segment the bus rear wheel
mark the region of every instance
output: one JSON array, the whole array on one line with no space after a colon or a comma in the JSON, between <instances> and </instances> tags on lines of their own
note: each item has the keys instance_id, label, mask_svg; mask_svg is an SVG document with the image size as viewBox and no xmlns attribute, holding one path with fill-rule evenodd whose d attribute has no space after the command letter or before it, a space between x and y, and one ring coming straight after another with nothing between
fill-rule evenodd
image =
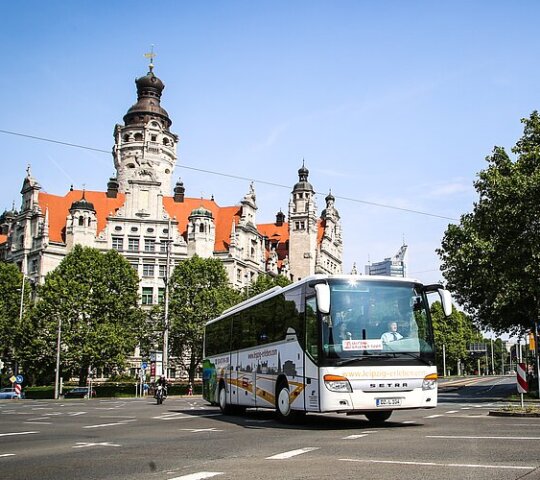
<instances>
[{"instance_id":1,"label":"bus rear wheel","mask_svg":"<svg viewBox=\"0 0 540 480\"><path fill-rule=\"evenodd\" d=\"M226 385L220 385L218 397L219 406L222 413L226 415L231 414L232 412L232 407L231 405L227 403L227 392L225 386Z\"/></svg>"},{"instance_id":2,"label":"bus rear wheel","mask_svg":"<svg viewBox=\"0 0 540 480\"><path fill-rule=\"evenodd\" d=\"M382 423L385 421L389 419L392 414L392 413L391 409L390 411L369 412L365 414L369 422L374 423Z\"/></svg>"},{"instance_id":3,"label":"bus rear wheel","mask_svg":"<svg viewBox=\"0 0 540 480\"><path fill-rule=\"evenodd\" d=\"M284 423L295 423L302 419L305 415L305 412L301 411L293 410L290 403L290 392L289 387L286 382L282 382L278 387L277 391L276 402L276 413L279 420Z\"/></svg>"}]
</instances>

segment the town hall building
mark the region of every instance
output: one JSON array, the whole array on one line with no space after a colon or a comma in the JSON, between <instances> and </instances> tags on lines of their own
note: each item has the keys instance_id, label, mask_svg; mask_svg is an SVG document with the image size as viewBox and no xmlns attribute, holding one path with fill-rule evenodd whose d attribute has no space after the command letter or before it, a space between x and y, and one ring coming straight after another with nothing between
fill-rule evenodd
<instances>
[{"instance_id":1,"label":"town hall building","mask_svg":"<svg viewBox=\"0 0 540 480\"><path fill-rule=\"evenodd\" d=\"M325 199L326 204L321 213L317 212L314 189L309 180L309 171L303 164L298 171L298 180L291 191L287 214L279 211L270 223L258 223L256 193L252 183L238 205L221 206L212 198L189 198L182 180L173 181L179 137L171 131L172 120L160 103L164 84L155 74L151 63L149 72L136 80L137 101L114 128L113 158L116 175L110 178L104 191L70 189L65 195L46 193L28 168L22 185L20 210L5 211L0 217L0 259L16 263L29 280L35 283L43 283L45 276L57 266L76 244L106 251L114 248L129 261L140 277L140 297L143 305L158 304L164 296L164 281L178 263L196 254L201 257L219 259L227 271L231 284L238 289L245 288L261 274L283 275L293 281L315 273L337 274L342 272L342 237L340 216L334 205L335 199L330 193Z\"/></svg>"}]
</instances>

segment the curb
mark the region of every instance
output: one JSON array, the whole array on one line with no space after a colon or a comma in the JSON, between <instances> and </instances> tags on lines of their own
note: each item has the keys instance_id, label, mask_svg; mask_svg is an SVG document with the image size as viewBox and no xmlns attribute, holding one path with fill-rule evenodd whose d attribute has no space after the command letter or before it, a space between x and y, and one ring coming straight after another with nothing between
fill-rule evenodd
<instances>
[{"instance_id":1,"label":"curb","mask_svg":"<svg viewBox=\"0 0 540 480\"><path fill-rule=\"evenodd\" d=\"M533 417L539 418L540 416L540 412L529 412L531 413L523 412L515 412L495 411L489 411L488 415L490 416L507 417Z\"/></svg>"}]
</instances>

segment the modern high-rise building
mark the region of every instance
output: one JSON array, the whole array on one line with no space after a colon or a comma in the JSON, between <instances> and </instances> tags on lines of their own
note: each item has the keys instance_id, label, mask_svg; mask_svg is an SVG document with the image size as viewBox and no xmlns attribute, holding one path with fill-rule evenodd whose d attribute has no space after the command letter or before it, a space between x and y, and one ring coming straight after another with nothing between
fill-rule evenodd
<instances>
[{"instance_id":1,"label":"modern high-rise building","mask_svg":"<svg viewBox=\"0 0 540 480\"><path fill-rule=\"evenodd\" d=\"M396 277L407 277L407 245L403 244L397 254L390 258L386 258L382 261L369 264L365 266L365 275L378 275Z\"/></svg>"},{"instance_id":2,"label":"modern high-rise building","mask_svg":"<svg viewBox=\"0 0 540 480\"><path fill-rule=\"evenodd\" d=\"M148 73L136 80L137 99L114 129L113 159L116 175L110 178L104 191L71 189L63 195L44 193L28 167L22 186L20 210L5 211L0 217L0 258L17 264L23 273L33 282L42 283L47 273L55 268L76 244L104 250L115 249L125 256L139 275L141 303L146 306L159 303L163 298L168 256L171 267L196 254L205 258L218 258L223 264L233 286L243 289L261 273L282 274L293 280L315 273L342 273L342 237L340 216L334 205L335 199L330 193L326 198L326 208L318 215L314 189L308 180L309 170L303 165L298 171L298 181L291 192L287 220L284 213L279 210L274 222L258 223L256 216L258 208L254 186L250 185L239 205L221 206L213 199L187 197L185 187L180 178L173 184L179 137L171 131L172 119L160 103L165 84L156 76L151 63Z\"/></svg>"}]
</instances>

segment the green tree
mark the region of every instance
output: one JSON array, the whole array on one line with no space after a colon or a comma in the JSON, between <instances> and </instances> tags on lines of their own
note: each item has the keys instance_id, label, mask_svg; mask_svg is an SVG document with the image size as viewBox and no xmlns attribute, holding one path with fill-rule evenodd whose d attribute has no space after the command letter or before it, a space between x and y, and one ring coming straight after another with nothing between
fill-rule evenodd
<instances>
[{"instance_id":1,"label":"green tree","mask_svg":"<svg viewBox=\"0 0 540 480\"><path fill-rule=\"evenodd\" d=\"M437 301L431 305L431 312L433 323L433 327L435 342L438 351L437 360L438 371L443 373L443 345L445 352L447 370L449 370L454 374L458 373L457 365L459 361L465 371L470 371L475 368L473 360L469 352L469 345L475 343L485 343L481 333L469 315L454 308L450 317L445 317L443 312L441 303Z\"/></svg>"},{"instance_id":2,"label":"green tree","mask_svg":"<svg viewBox=\"0 0 540 480\"><path fill-rule=\"evenodd\" d=\"M276 286L284 287L292 283L283 275L272 276L268 274L262 274L257 277L255 281L251 283L243 293L243 298L245 299L250 298L266 291Z\"/></svg>"},{"instance_id":3,"label":"green tree","mask_svg":"<svg viewBox=\"0 0 540 480\"><path fill-rule=\"evenodd\" d=\"M218 316L227 308L237 303L240 299L239 294L229 286L228 276L220 260L210 258L206 259L195 255L177 265L170 279L170 298L169 309L170 331L170 344L172 348L172 354L181 361L188 372L190 382L194 382L196 370L202 359L204 325L207 321Z\"/></svg>"},{"instance_id":4,"label":"green tree","mask_svg":"<svg viewBox=\"0 0 540 480\"><path fill-rule=\"evenodd\" d=\"M85 382L89 367L116 370L124 366L126 356L132 354L144 329L142 312L138 305L138 277L127 261L114 250L103 253L95 249L82 247L77 245L62 261L58 267L47 275L44 285L38 290L39 298L33 314L33 327L29 330L42 333L28 339L26 360L28 367L37 369L40 375L50 375L56 356L56 344L58 325L61 320L61 370L64 376L79 375L81 384Z\"/></svg>"},{"instance_id":5,"label":"green tree","mask_svg":"<svg viewBox=\"0 0 540 480\"><path fill-rule=\"evenodd\" d=\"M12 369L19 356L19 350L21 345L20 338L21 326L25 322L29 306L31 289L28 281L24 280L24 292L23 289L23 276L16 265L0 262L0 359L4 360L7 367L8 361Z\"/></svg>"},{"instance_id":6,"label":"green tree","mask_svg":"<svg viewBox=\"0 0 540 480\"><path fill-rule=\"evenodd\" d=\"M491 155L487 157L488 167L480 172L474 185L479 197L472 212L462 216L459 225L449 225L438 253L441 259L443 273L458 302L484 326L498 332L508 331L514 333L530 329L540 314L540 116L535 110L529 118L523 119L524 133L513 149L516 159L512 160L502 147L495 147Z\"/></svg>"}]
</instances>

